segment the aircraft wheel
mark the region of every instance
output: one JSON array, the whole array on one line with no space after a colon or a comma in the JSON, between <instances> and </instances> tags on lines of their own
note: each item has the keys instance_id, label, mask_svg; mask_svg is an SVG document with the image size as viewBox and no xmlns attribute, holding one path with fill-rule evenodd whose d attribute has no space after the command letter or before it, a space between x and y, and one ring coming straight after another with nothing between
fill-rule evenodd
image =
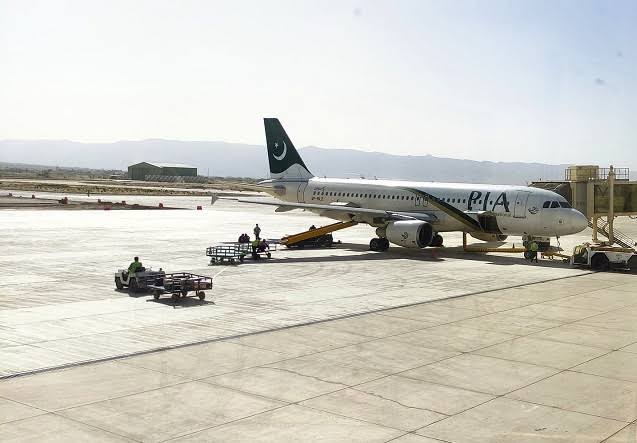
<instances>
[{"instance_id":1,"label":"aircraft wheel","mask_svg":"<svg viewBox=\"0 0 637 443\"><path fill-rule=\"evenodd\" d=\"M380 238L379 241L380 245L380 249L381 251L385 251L389 249L390 244L387 238Z\"/></svg>"},{"instance_id":2,"label":"aircraft wheel","mask_svg":"<svg viewBox=\"0 0 637 443\"><path fill-rule=\"evenodd\" d=\"M374 238L370 240L370 245L369 243L370 250L375 251L379 251L380 249L380 239L378 238Z\"/></svg>"},{"instance_id":3,"label":"aircraft wheel","mask_svg":"<svg viewBox=\"0 0 637 443\"><path fill-rule=\"evenodd\" d=\"M602 271L607 271L609 268L609 261L605 254L601 253L597 253L592 257L591 262L591 267L593 270Z\"/></svg>"},{"instance_id":4,"label":"aircraft wheel","mask_svg":"<svg viewBox=\"0 0 637 443\"><path fill-rule=\"evenodd\" d=\"M430 246L435 247L439 247L443 246L443 238L440 234L436 234L433 238L431 242Z\"/></svg>"}]
</instances>

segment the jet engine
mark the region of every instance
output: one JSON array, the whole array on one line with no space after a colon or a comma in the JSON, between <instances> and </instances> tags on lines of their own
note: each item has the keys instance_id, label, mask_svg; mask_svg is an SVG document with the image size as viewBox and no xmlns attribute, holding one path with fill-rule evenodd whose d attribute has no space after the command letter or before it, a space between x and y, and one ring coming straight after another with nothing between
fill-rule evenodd
<instances>
[{"instance_id":1,"label":"jet engine","mask_svg":"<svg viewBox=\"0 0 637 443\"><path fill-rule=\"evenodd\" d=\"M426 248L431 242L434 234L432 225L424 221L412 220L390 222L386 227L385 234L388 241L396 245L408 248Z\"/></svg>"},{"instance_id":2,"label":"jet engine","mask_svg":"<svg viewBox=\"0 0 637 443\"><path fill-rule=\"evenodd\" d=\"M470 233L471 236L476 239L488 242L493 241L505 241L508 237L507 235L501 234L493 234L481 232L473 232L475 233Z\"/></svg>"}]
</instances>

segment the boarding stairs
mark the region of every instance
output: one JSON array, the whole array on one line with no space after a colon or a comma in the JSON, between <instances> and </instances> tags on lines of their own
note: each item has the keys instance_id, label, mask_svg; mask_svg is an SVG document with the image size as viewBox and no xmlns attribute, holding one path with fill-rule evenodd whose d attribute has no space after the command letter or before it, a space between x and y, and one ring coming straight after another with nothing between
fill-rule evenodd
<instances>
[{"instance_id":1,"label":"boarding stairs","mask_svg":"<svg viewBox=\"0 0 637 443\"><path fill-rule=\"evenodd\" d=\"M349 221L351 222L339 222L303 232L287 236L281 239L281 244L288 246L290 246L302 241L317 237L339 230L347 228L353 226L357 224L357 222Z\"/></svg>"},{"instance_id":2,"label":"boarding stairs","mask_svg":"<svg viewBox=\"0 0 637 443\"><path fill-rule=\"evenodd\" d=\"M608 238L611 242L625 248L633 248L637 246L637 242L633 239L627 235L616 229L613 229L614 238L612 240L608 231L608 221L597 218L597 231L601 234ZM588 225L591 229L594 227L593 222L589 220Z\"/></svg>"}]
</instances>

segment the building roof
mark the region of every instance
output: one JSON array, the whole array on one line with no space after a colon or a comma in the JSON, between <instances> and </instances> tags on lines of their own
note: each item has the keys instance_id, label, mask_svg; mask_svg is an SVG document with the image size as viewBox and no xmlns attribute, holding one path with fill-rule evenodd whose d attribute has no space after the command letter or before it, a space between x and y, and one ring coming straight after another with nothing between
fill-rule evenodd
<instances>
[{"instance_id":1,"label":"building roof","mask_svg":"<svg viewBox=\"0 0 637 443\"><path fill-rule=\"evenodd\" d=\"M147 164L157 167L162 168L181 168L196 169L196 167L178 163L172 163L152 162L143 162L135 164L130 166L136 166L144 163Z\"/></svg>"}]
</instances>

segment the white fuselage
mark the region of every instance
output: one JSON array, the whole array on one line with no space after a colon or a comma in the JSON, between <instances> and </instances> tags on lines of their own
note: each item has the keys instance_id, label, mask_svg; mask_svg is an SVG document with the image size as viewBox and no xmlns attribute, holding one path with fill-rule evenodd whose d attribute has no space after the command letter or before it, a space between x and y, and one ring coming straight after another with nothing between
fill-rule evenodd
<instances>
[{"instance_id":1,"label":"white fuselage","mask_svg":"<svg viewBox=\"0 0 637 443\"><path fill-rule=\"evenodd\" d=\"M580 232L589 222L579 211L571 208L563 197L553 192L541 189L521 186L478 184L395 181L385 180L313 178L307 180L279 179L267 180L261 183L266 191L278 199L293 203L314 203L324 205L334 204L396 212L431 214L435 216L434 227L437 232L460 231L471 232L468 226L435 205L424 194L428 195L449 206L476 219L482 214L487 214L497 222L497 228L504 235L559 236ZM352 220L367 223L373 226L383 226L373 215L359 215L353 216L338 211L314 210L321 215L338 220Z\"/></svg>"}]
</instances>

